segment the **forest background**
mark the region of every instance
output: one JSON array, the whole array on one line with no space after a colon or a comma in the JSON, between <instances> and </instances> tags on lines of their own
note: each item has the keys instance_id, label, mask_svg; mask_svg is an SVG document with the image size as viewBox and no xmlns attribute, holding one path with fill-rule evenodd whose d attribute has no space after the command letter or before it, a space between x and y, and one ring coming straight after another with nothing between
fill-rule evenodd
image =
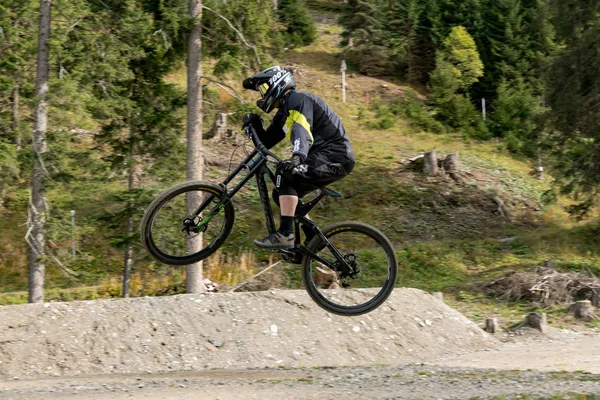
<instances>
[{"instance_id":1,"label":"forest background","mask_svg":"<svg viewBox=\"0 0 600 400\"><path fill-rule=\"evenodd\" d=\"M204 72L203 115L205 134L210 137L216 115L226 114L232 136L205 141L205 179L220 180L227 172L242 115L257 111L252 94L240 93L242 79L265 67L280 64L295 69L300 88L322 96L341 116L350 133L362 166L343 182L344 201L324 204L323 222L358 218L382 228L397 247L401 270L399 285L452 293L460 300L484 297L471 283L492 278L511 270L530 269L551 258L559 269L598 272L596 199L600 182L600 41L600 3L594 0L467 0L459 3L448 0L288 0L220 1L205 1L202 15ZM185 1L124 0L80 0L52 2L49 68L47 151L42 155L46 186L47 247L46 301L122 296L121 278L128 250L133 264L132 295L162 295L184 292L185 271L155 263L140 247L136 228L145 208L158 192L185 178L185 79L186 39L194 25ZM31 177L36 156L32 145L34 113L38 99L35 91L39 2L31 0L4 0L0 6L0 287L2 303L19 303L27 300ZM236 205L237 223L231 238L221 252L205 263L205 276L225 286L240 283L269 263L270 254L251 247L251 239L262 235L264 225L256 192L246 191ZM399 171L399 161L431 149L449 153L458 150L472 182L462 187ZM297 270L286 266L270 283L291 288L300 285ZM349 64L349 102L341 102L339 65L343 58ZM508 219L489 204L492 196L500 196L513 215ZM530 174L543 164L543 182ZM482 100L486 103L486 119L482 114Z\"/></svg>"}]
</instances>

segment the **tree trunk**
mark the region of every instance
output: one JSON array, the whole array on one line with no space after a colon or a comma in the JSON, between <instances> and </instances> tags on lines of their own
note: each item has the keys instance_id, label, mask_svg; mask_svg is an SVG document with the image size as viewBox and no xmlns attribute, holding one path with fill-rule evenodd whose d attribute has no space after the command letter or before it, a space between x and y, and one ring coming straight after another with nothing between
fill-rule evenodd
<instances>
[{"instance_id":1,"label":"tree trunk","mask_svg":"<svg viewBox=\"0 0 600 400\"><path fill-rule=\"evenodd\" d=\"M128 219L126 233L127 239L124 256L123 292L122 296L127 299L130 294L131 273L133 265L133 247L130 239L133 233L134 225L133 217L131 214ZM131 191L139 185L139 165L135 160L133 142L135 135L135 127L133 122L130 127L130 164L128 182L128 190ZM128 209L133 210L133 204L131 202Z\"/></svg>"},{"instance_id":2,"label":"tree trunk","mask_svg":"<svg viewBox=\"0 0 600 400\"><path fill-rule=\"evenodd\" d=\"M202 70L202 61L201 57L202 43L201 39L202 31L201 19L202 15L202 0L189 0L189 10L191 17L195 19L196 23L188 38L187 79L188 86L187 93L187 180L201 180L203 169L202 124L202 86L201 82ZM202 261L186 266L186 293L196 293L204 291L203 280ZM202 246L202 240L187 241L187 251L191 253L199 251ZM188 196L187 201L188 215L198 202L195 196Z\"/></svg>"},{"instance_id":3,"label":"tree trunk","mask_svg":"<svg viewBox=\"0 0 600 400\"><path fill-rule=\"evenodd\" d=\"M428 152L424 153L424 173L426 173L430 176L435 176L439 175L439 169L438 164L437 155L435 150L433 150Z\"/></svg>"},{"instance_id":4,"label":"tree trunk","mask_svg":"<svg viewBox=\"0 0 600 400\"><path fill-rule=\"evenodd\" d=\"M20 100L19 85L15 83L12 93L12 129L14 137L14 143L18 151L22 150L21 136L19 129L19 104Z\"/></svg>"},{"instance_id":5,"label":"tree trunk","mask_svg":"<svg viewBox=\"0 0 600 400\"><path fill-rule=\"evenodd\" d=\"M36 99L35 118L33 136L33 142L34 158L32 174L30 210L30 234L29 238L30 246L29 269L29 303L44 302L45 257L45 247L46 241L45 232L46 214L44 192L45 171L42 158L47 149L46 137L47 123L47 106L49 59L49 47L51 0L40 0L40 13L37 58Z\"/></svg>"}]
</instances>

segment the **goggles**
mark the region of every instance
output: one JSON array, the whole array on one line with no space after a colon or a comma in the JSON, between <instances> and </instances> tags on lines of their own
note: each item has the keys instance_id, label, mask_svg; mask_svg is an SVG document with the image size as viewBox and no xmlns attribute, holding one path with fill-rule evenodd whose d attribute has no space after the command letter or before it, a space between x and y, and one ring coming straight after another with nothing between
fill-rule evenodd
<instances>
[{"instance_id":1,"label":"goggles","mask_svg":"<svg viewBox=\"0 0 600 400\"><path fill-rule=\"evenodd\" d=\"M269 85L266 83L264 83L258 87L258 90L262 97L264 97L268 91L269 89Z\"/></svg>"}]
</instances>

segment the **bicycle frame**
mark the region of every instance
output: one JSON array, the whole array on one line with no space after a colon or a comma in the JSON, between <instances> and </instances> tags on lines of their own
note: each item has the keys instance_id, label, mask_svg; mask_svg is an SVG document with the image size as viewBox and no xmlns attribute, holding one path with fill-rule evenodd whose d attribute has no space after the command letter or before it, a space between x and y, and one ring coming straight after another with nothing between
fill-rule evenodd
<instances>
[{"instance_id":1,"label":"bicycle frame","mask_svg":"<svg viewBox=\"0 0 600 400\"><path fill-rule=\"evenodd\" d=\"M276 231L265 175L272 181L275 186L276 180L275 176L267 164L269 155L280 162L279 157L267 149L257 136L256 131L249 125L245 131L253 140L255 148L220 185L223 189L225 195L197 225L200 229L209 222L218 211L237 194L240 189L251 179L256 176L258 190L265 217L266 225L269 235ZM305 254L334 270L339 270L340 265L343 272L353 273L353 269L344 259L342 255L320 230L315 223L305 217L325 195L322 191L319 195L309 202L298 207L294 221L295 232L295 248L290 250L280 250L281 253L289 257L294 258L299 254ZM313 231L324 241L339 263L338 265L324 259L301 244L299 230L301 224L310 226ZM227 185L235 179L237 175L246 169L250 172L231 190L227 190ZM199 206L192 218L201 214L204 210L214 199L214 195L210 195Z\"/></svg>"}]
</instances>

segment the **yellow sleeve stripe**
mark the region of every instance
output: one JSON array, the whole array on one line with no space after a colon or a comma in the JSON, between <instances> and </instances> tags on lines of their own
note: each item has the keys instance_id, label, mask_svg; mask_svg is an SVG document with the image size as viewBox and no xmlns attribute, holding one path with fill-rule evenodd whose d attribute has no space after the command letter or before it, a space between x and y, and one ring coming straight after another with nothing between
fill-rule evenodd
<instances>
[{"instance_id":1,"label":"yellow sleeve stripe","mask_svg":"<svg viewBox=\"0 0 600 400\"><path fill-rule=\"evenodd\" d=\"M310 126L306 118L303 114L296 110L290 110L289 115L284 125L284 130L287 139L290 139L292 130L292 124L297 123L303 127L308 133L310 137L312 142L314 143L314 139L311 130Z\"/></svg>"}]
</instances>

